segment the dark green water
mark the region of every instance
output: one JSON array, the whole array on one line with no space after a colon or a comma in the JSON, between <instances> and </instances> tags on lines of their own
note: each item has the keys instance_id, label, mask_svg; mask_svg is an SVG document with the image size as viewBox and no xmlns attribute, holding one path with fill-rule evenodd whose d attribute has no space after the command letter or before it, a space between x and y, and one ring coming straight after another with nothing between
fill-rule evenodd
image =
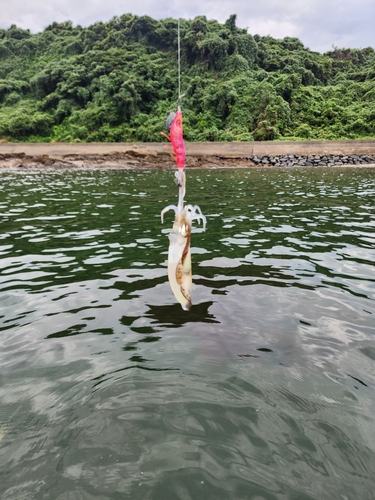
<instances>
[{"instance_id":1,"label":"dark green water","mask_svg":"<svg viewBox=\"0 0 375 500\"><path fill-rule=\"evenodd\" d=\"M374 499L375 475L375 169L272 169L187 171L187 203L199 204L207 219L206 233L197 226L192 236L193 281L193 309L187 313L174 300L167 279L168 232L172 225L172 211L161 225L160 210L178 198L171 171L70 171L0 172L0 499L36 499L271 500Z\"/></svg>"}]
</instances>

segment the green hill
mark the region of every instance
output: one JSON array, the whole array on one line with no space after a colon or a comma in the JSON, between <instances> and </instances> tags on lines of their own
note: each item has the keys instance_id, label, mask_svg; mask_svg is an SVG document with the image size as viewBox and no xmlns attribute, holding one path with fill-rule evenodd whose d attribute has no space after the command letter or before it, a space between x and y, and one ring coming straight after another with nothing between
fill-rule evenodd
<instances>
[{"instance_id":1,"label":"green hill","mask_svg":"<svg viewBox=\"0 0 375 500\"><path fill-rule=\"evenodd\" d=\"M166 116L177 106L177 21L173 19L158 20L126 14L105 23L97 23L89 27L73 26L71 22L54 23L40 33L32 34L13 25L7 30L0 30L0 139L12 141L161 141ZM295 38L277 39L248 34L246 30L236 27L236 16L232 15L224 24L201 17L190 20L181 20L181 61L184 123L185 139L192 141L229 141L319 139L350 139L375 137L375 51L370 47L360 50L335 48L330 52L323 54L311 51Z\"/></svg>"}]
</instances>

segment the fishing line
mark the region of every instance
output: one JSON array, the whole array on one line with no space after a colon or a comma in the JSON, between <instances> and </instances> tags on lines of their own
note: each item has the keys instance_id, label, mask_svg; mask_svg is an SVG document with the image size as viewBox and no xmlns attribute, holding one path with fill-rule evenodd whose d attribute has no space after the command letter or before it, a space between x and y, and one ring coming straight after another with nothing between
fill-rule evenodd
<instances>
[{"instance_id":1,"label":"fishing line","mask_svg":"<svg viewBox=\"0 0 375 500\"><path fill-rule=\"evenodd\" d=\"M178 20L178 110L180 110L181 106L181 59L180 40L180 17Z\"/></svg>"}]
</instances>

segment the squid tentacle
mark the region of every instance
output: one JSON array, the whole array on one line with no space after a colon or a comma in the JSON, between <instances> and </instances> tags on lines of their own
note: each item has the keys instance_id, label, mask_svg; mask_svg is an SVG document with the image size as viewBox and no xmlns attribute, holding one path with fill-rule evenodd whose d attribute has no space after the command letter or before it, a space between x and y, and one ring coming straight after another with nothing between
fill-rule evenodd
<instances>
[{"instance_id":1,"label":"squid tentacle","mask_svg":"<svg viewBox=\"0 0 375 500\"><path fill-rule=\"evenodd\" d=\"M200 208L198 205L192 206L194 205L185 205L184 210L188 211L190 217L192 221L197 220L199 224L202 220L203 225L204 230L206 226L206 218L202 213Z\"/></svg>"},{"instance_id":2,"label":"squid tentacle","mask_svg":"<svg viewBox=\"0 0 375 500\"><path fill-rule=\"evenodd\" d=\"M175 205L168 205L168 206L164 208L161 212L161 218L162 224L164 221L164 214L170 210L174 210L177 215L178 209Z\"/></svg>"}]
</instances>

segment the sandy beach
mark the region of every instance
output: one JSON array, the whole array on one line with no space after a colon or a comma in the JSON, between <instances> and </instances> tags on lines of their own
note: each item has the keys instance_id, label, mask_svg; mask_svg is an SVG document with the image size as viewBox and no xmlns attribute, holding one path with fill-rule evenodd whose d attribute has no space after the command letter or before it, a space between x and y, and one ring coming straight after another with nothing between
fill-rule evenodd
<instances>
[{"instance_id":1,"label":"sandy beach","mask_svg":"<svg viewBox=\"0 0 375 500\"><path fill-rule=\"evenodd\" d=\"M372 167L375 163L375 140L358 140L356 141L308 141L215 143L186 143L186 167L204 168L270 166L291 166L295 164L329 165L340 164L343 157L345 165L362 164ZM0 143L0 168L90 168L175 168L176 165L164 143Z\"/></svg>"}]
</instances>

